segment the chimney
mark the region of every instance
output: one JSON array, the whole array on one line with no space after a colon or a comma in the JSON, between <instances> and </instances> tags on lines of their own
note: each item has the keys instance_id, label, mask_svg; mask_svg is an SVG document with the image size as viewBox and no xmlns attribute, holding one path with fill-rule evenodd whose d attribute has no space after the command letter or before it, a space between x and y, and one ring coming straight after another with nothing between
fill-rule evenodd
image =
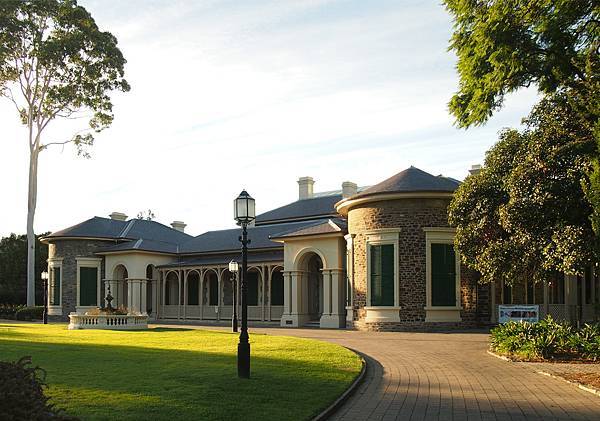
<instances>
[{"instance_id":1,"label":"chimney","mask_svg":"<svg viewBox=\"0 0 600 421\"><path fill-rule=\"evenodd\" d=\"M357 193L357 184L349 181L346 181L342 183L342 196L343 198L347 198Z\"/></svg>"},{"instance_id":2,"label":"chimney","mask_svg":"<svg viewBox=\"0 0 600 421\"><path fill-rule=\"evenodd\" d=\"M187 224L181 221L173 221L171 224L172 228L178 231L183 232L185 231L185 228Z\"/></svg>"},{"instance_id":3,"label":"chimney","mask_svg":"<svg viewBox=\"0 0 600 421\"><path fill-rule=\"evenodd\" d=\"M119 212L113 212L109 215L112 220L125 221L126 221L128 217L126 214Z\"/></svg>"},{"instance_id":4,"label":"chimney","mask_svg":"<svg viewBox=\"0 0 600 421\"><path fill-rule=\"evenodd\" d=\"M313 197L313 191L314 181L312 177L302 177L298 179L299 191L299 200L307 199Z\"/></svg>"},{"instance_id":5,"label":"chimney","mask_svg":"<svg viewBox=\"0 0 600 421\"><path fill-rule=\"evenodd\" d=\"M475 175L479 173L481 171L482 167L480 164L475 164L473 165L472 165L470 170L469 171L469 172L471 175Z\"/></svg>"}]
</instances>

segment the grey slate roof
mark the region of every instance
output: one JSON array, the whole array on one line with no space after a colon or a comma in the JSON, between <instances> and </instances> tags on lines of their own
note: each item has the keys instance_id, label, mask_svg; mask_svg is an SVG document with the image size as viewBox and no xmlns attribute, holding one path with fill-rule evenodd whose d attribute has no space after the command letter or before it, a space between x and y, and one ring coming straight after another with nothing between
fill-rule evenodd
<instances>
[{"instance_id":1,"label":"grey slate roof","mask_svg":"<svg viewBox=\"0 0 600 421\"><path fill-rule=\"evenodd\" d=\"M161 268L172 268L207 265L227 264L232 260L234 260L241 264L241 251L236 253L223 253L198 256L190 256L179 261L158 266ZM274 262L283 261L283 249L276 249L265 251L248 253L248 263L252 264L264 262Z\"/></svg>"},{"instance_id":2,"label":"grey slate roof","mask_svg":"<svg viewBox=\"0 0 600 421\"><path fill-rule=\"evenodd\" d=\"M81 223L65 229L52 233L45 238L50 241L64 237L99 238L105 238L109 240L121 241L121 243L101 250L106 252L110 249L114 251L139 250L176 253L178 245L193 239L190 235L154 221L135 219L124 221L115 220L108 218L94 217Z\"/></svg>"},{"instance_id":3,"label":"grey slate roof","mask_svg":"<svg viewBox=\"0 0 600 421\"><path fill-rule=\"evenodd\" d=\"M419 192L454 192L460 185L459 181L446 177L433 175L412 166L397 174L351 197L352 199L384 193Z\"/></svg>"},{"instance_id":4,"label":"grey slate roof","mask_svg":"<svg viewBox=\"0 0 600 421\"><path fill-rule=\"evenodd\" d=\"M347 233L347 223L343 220L339 218L329 219L324 221L320 221L312 225L305 227L292 229L292 230L273 235L271 238L284 238L304 236L340 233L344 234Z\"/></svg>"},{"instance_id":5,"label":"grey slate roof","mask_svg":"<svg viewBox=\"0 0 600 421\"><path fill-rule=\"evenodd\" d=\"M284 220L305 219L310 218L315 219L320 217L337 216L334 205L343 198L341 194L331 195L299 200L286 205L261 214L256 217L256 225L266 224L271 222Z\"/></svg>"},{"instance_id":6,"label":"grey slate roof","mask_svg":"<svg viewBox=\"0 0 600 421\"><path fill-rule=\"evenodd\" d=\"M183 244L180 248L180 253L187 254L228 251L238 249L241 247L238 239L241 234L241 228L225 230L210 231L200 235ZM301 221L248 227L248 237L252 240L248 249L269 248L275 248L282 247L281 244L271 241L269 237L274 236L280 233L292 230L296 230L316 224L315 220Z\"/></svg>"},{"instance_id":7,"label":"grey slate roof","mask_svg":"<svg viewBox=\"0 0 600 421\"><path fill-rule=\"evenodd\" d=\"M145 251L174 254L178 253L179 246L180 245L161 241L142 239L138 239L121 243L111 246L99 249L97 252L99 254L123 251Z\"/></svg>"}]
</instances>

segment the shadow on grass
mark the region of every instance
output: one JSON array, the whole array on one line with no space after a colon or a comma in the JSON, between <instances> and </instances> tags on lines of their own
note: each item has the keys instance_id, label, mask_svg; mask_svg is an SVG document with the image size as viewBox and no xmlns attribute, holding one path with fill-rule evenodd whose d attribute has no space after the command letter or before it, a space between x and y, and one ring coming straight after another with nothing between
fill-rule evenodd
<instances>
[{"instance_id":1,"label":"shadow on grass","mask_svg":"<svg viewBox=\"0 0 600 421\"><path fill-rule=\"evenodd\" d=\"M136 346L107 344L34 342L13 338L0 343L0 354L3 360L15 360L25 355L32 355L34 364L45 368L53 402L70 413L86 419L110 419L119 413L119 419L167 419L175 416L179 419L308 419L315 415L343 392L357 374L334 365L333 356L315 347L316 356L297 348L303 343L296 341L281 352L265 355L264 350L252 356L252 379L242 380L237 377L235 346L238 337L231 335L231 340L223 344L223 349L212 351L148 348ZM156 333L179 332L187 329L159 328Z\"/></svg>"}]
</instances>

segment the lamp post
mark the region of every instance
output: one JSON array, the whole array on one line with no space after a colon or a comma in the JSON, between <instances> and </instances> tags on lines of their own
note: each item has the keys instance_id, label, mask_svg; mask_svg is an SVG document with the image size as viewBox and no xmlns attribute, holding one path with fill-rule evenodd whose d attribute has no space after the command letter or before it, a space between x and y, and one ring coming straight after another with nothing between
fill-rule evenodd
<instances>
[{"instance_id":1,"label":"lamp post","mask_svg":"<svg viewBox=\"0 0 600 421\"><path fill-rule=\"evenodd\" d=\"M238 332L237 306L237 277L239 266L236 261L232 260L229 264L229 270L232 275L233 299L233 305L232 326L232 332Z\"/></svg>"},{"instance_id":2,"label":"lamp post","mask_svg":"<svg viewBox=\"0 0 600 421\"><path fill-rule=\"evenodd\" d=\"M43 301L44 299L43 307L44 305L43 314L43 324L47 324L48 318L48 283L49 275L47 271L45 271L41 273L41 277L43 288Z\"/></svg>"},{"instance_id":3,"label":"lamp post","mask_svg":"<svg viewBox=\"0 0 600 421\"><path fill-rule=\"evenodd\" d=\"M247 233L247 227L255 218L255 201L244 189L234 201L234 218L238 224L242 229L242 235L238 238L242 246L242 263L240 280L241 292L241 331L238 346L238 376L241 378L250 378L250 348L247 324L247 249L250 242Z\"/></svg>"}]
</instances>

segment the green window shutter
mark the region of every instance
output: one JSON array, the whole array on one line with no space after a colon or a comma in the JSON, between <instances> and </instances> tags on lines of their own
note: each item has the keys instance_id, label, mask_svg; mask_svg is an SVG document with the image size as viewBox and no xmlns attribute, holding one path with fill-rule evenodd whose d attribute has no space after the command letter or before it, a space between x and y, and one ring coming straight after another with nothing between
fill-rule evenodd
<instances>
[{"instance_id":1,"label":"green window shutter","mask_svg":"<svg viewBox=\"0 0 600 421\"><path fill-rule=\"evenodd\" d=\"M456 300L456 259L453 245L449 244L431 244L431 294L432 306L453 306L457 305Z\"/></svg>"},{"instance_id":2,"label":"green window shutter","mask_svg":"<svg viewBox=\"0 0 600 421\"><path fill-rule=\"evenodd\" d=\"M274 272L272 276L271 285L271 305L284 305L284 287L283 272Z\"/></svg>"},{"instance_id":3,"label":"green window shutter","mask_svg":"<svg viewBox=\"0 0 600 421\"><path fill-rule=\"evenodd\" d=\"M378 245L370 247L370 274L371 278L370 305L375 306L394 306L394 245L388 244L386 245Z\"/></svg>"},{"instance_id":4,"label":"green window shutter","mask_svg":"<svg viewBox=\"0 0 600 421\"><path fill-rule=\"evenodd\" d=\"M52 287L53 289L53 293L51 305L56 305L56 306L60 305L60 291L61 273L61 269L60 267L57 267L53 268L53 283Z\"/></svg>"},{"instance_id":5,"label":"green window shutter","mask_svg":"<svg viewBox=\"0 0 600 421\"><path fill-rule=\"evenodd\" d=\"M213 305L214 306L218 305L218 282L216 278L212 278L210 279L209 292L209 305Z\"/></svg>"},{"instance_id":6,"label":"green window shutter","mask_svg":"<svg viewBox=\"0 0 600 421\"><path fill-rule=\"evenodd\" d=\"M254 272L249 272L247 282L247 305L252 306L258 306L258 273Z\"/></svg>"},{"instance_id":7,"label":"green window shutter","mask_svg":"<svg viewBox=\"0 0 600 421\"><path fill-rule=\"evenodd\" d=\"M80 306L97 306L97 281L98 269L89 267L80 267Z\"/></svg>"},{"instance_id":8,"label":"green window shutter","mask_svg":"<svg viewBox=\"0 0 600 421\"><path fill-rule=\"evenodd\" d=\"M199 280L195 278L194 279L188 280L188 292L187 296L188 300L188 305L198 305L199 303Z\"/></svg>"}]
</instances>

